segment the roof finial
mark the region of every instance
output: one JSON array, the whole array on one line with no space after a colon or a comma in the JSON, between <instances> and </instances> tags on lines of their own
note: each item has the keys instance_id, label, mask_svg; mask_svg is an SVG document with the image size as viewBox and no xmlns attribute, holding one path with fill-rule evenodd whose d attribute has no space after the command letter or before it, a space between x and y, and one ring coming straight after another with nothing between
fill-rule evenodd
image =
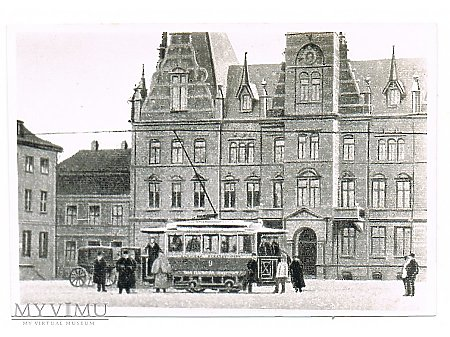
<instances>
[{"instance_id":1,"label":"roof finial","mask_svg":"<svg viewBox=\"0 0 450 337\"><path fill-rule=\"evenodd\" d=\"M142 64L142 78L144 78L145 74L144 64Z\"/></svg>"},{"instance_id":2,"label":"roof finial","mask_svg":"<svg viewBox=\"0 0 450 337\"><path fill-rule=\"evenodd\" d=\"M243 84L247 84L248 86L249 82L248 66L247 61L247 52L245 52L244 57L244 64L242 76L241 85Z\"/></svg>"},{"instance_id":3,"label":"roof finial","mask_svg":"<svg viewBox=\"0 0 450 337\"><path fill-rule=\"evenodd\" d=\"M389 80L391 81L395 81L398 79L397 74L397 68L395 58L395 45L393 45L392 48L392 54L390 71L390 75Z\"/></svg>"}]
</instances>

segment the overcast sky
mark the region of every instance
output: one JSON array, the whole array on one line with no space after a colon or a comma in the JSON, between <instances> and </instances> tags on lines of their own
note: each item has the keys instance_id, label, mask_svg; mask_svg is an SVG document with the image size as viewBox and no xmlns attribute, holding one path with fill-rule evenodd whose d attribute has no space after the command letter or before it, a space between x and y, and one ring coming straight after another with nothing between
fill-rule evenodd
<instances>
[{"instance_id":1,"label":"overcast sky","mask_svg":"<svg viewBox=\"0 0 450 337\"><path fill-rule=\"evenodd\" d=\"M82 149L89 149L92 140L98 140L101 148L118 148L122 140L131 141L128 133L90 133L96 131L119 130L129 130L130 106L127 102L140 78L142 64L145 64L147 86L155 68L162 31L222 31L227 33L238 59L242 64L244 52L248 52L249 64L282 63L286 32L331 31L342 32L347 36L350 60L360 60L390 58L392 45L396 45L396 58L424 57L433 60L436 47L436 36L435 27L431 25L330 25L277 25L273 24L259 25L191 25L187 26L110 24L106 25L66 25L18 26L9 32L9 68L11 113L16 113L17 119L23 120L30 131L63 147L64 151L59 158L60 162ZM70 134L55 135L44 134L65 132Z\"/></svg>"}]
</instances>

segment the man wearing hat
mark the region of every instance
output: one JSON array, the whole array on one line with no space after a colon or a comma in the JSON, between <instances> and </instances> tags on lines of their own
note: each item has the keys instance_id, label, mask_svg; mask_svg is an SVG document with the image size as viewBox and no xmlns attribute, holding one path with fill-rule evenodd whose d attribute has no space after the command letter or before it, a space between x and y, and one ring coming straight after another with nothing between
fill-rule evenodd
<instances>
[{"instance_id":1,"label":"man wearing hat","mask_svg":"<svg viewBox=\"0 0 450 337\"><path fill-rule=\"evenodd\" d=\"M123 289L125 289L126 293L129 294L130 290L134 277L134 273L136 268L136 264L132 262L134 261L129 257L127 249L122 252L122 257L117 260L116 264L116 268L119 274L118 281L117 285L119 289L119 294L121 294Z\"/></svg>"},{"instance_id":2,"label":"man wearing hat","mask_svg":"<svg viewBox=\"0 0 450 337\"><path fill-rule=\"evenodd\" d=\"M419 267L418 264L415 259L415 255L416 254L412 253L409 256L409 263L405 266L406 270L406 296L414 296L415 294L415 280L417 275L419 271Z\"/></svg>"},{"instance_id":3,"label":"man wearing hat","mask_svg":"<svg viewBox=\"0 0 450 337\"><path fill-rule=\"evenodd\" d=\"M102 251L97 252L97 257L94 262L93 273L93 283L97 283L97 290L98 292L103 291L101 292L106 292L105 286L106 280L107 265L105 259L104 259Z\"/></svg>"},{"instance_id":4,"label":"man wearing hat","mask_svg":"<svg viewBox=\"0 0 450 337\"><path fill-rule=\"evenodd\" d=\"M246 274L243 285L244 292L247 288L248 289L248 293L252 293L252 284L256 282L257 282L257 258L255 253L253 253L251 258L247 263L247 267Z\"/></svg>"}]
</instances>

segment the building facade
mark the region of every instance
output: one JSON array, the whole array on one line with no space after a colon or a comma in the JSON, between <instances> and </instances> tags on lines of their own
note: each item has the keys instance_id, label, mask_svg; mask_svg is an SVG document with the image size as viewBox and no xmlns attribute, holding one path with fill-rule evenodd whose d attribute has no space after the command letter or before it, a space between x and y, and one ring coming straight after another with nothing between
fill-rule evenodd
<instances>
[{"instance_id":1,"label":"building facade","mask_svg":"<svg viewBox=\"0 0 450 337\"><path fill-rule=\"evenodd\" d=\"M27 129L22 121L17 121L17 158L18 180L18 209L19 231L19 266L20 272L19 276L21 280L38 279L52 279L55 275L55 257L54 253L55 243L55 220L56 198L56 176L57 154L62 152L62 148L38 137Z\"/></svg>"},{"instance_id":2,"label":"building facade","mask_svg":"<svg viewBox=\"0 0 450 337\"><path fill-rule=\"evenodd\" d=\"M244 65L239 65L226 35L217 33L163 33L156 70L147 90L144 74L132 97L131 121L133 132L130 175L131 179L131 198L130 221L135 229L132 244L145 245L146 238L138 230L143 227L161 226L168 221L206 217L213 214L222 219L261 220L265 226L287 229L285 248L291 255L299 255L307 275L320 278L392 279L397 277L405 255L414 251L422 268L426 266L426 69L423 59L396 59L394 49L389 59L352 62L347 57L348 46L344 35L335 33L286 33L285 60L280 64L249 65L245 54Z\"/></svg>"},{"instance_id":3,"label":"building facade","mask_svg":"<svg viewBox=\"0 0 450 337\"><path fill-rule=\"evenodd\" d=\"M118 248L129 245L129 239L131 235L129 223L130 191L130 162L131 152L126 142L122 142L120 149L100 150L98 142L94 140L91 145L91 150L81 150L71 157L63 161L57 166L56 229L56 254L57 278L67 278L72 268L77 266L77 256L78 248L86 246L105 246Z\"/></svg>"}]
</instances>

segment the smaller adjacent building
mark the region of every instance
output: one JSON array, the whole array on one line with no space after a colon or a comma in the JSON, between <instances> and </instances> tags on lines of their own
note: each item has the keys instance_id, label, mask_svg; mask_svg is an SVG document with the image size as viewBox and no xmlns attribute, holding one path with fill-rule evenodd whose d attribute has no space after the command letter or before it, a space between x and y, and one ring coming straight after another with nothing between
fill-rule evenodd
<instances>
[{"instance_id":1,"label":"smaller adjacent building","mask_svg":"<svg viewBox=\"0 0 450 337\"><path fill-rule=\"evenodd\" d=\"M19 232L19 267L21 280L40 279L50 279L54 277L55 271L54 245L55 241L55 225L56 191L55 186L56 176L57 154L63 151L61 147L40 138L27 129L22 121L17 120L17 160L18 182L18 210Z\"/></svg>"},{"instance_id":2,"label":"smaller adjacent building","mask_svg":"<svg viewBox=\"0 0 450 337\"><path fill-rule=\"evenodd\" d=\"M56 255L57 277L64 278L68 276L72 268L77 265L77 254L78 248L89 245L119 247L129 245L131 233L129 223L130 175L130 165L131 151L125 141L121 144L121 149L110 149L100 150L98 142L93 140L90 150L82 150L59 164L57 168L56 229Z\"/></svg>"}]
</instances>

